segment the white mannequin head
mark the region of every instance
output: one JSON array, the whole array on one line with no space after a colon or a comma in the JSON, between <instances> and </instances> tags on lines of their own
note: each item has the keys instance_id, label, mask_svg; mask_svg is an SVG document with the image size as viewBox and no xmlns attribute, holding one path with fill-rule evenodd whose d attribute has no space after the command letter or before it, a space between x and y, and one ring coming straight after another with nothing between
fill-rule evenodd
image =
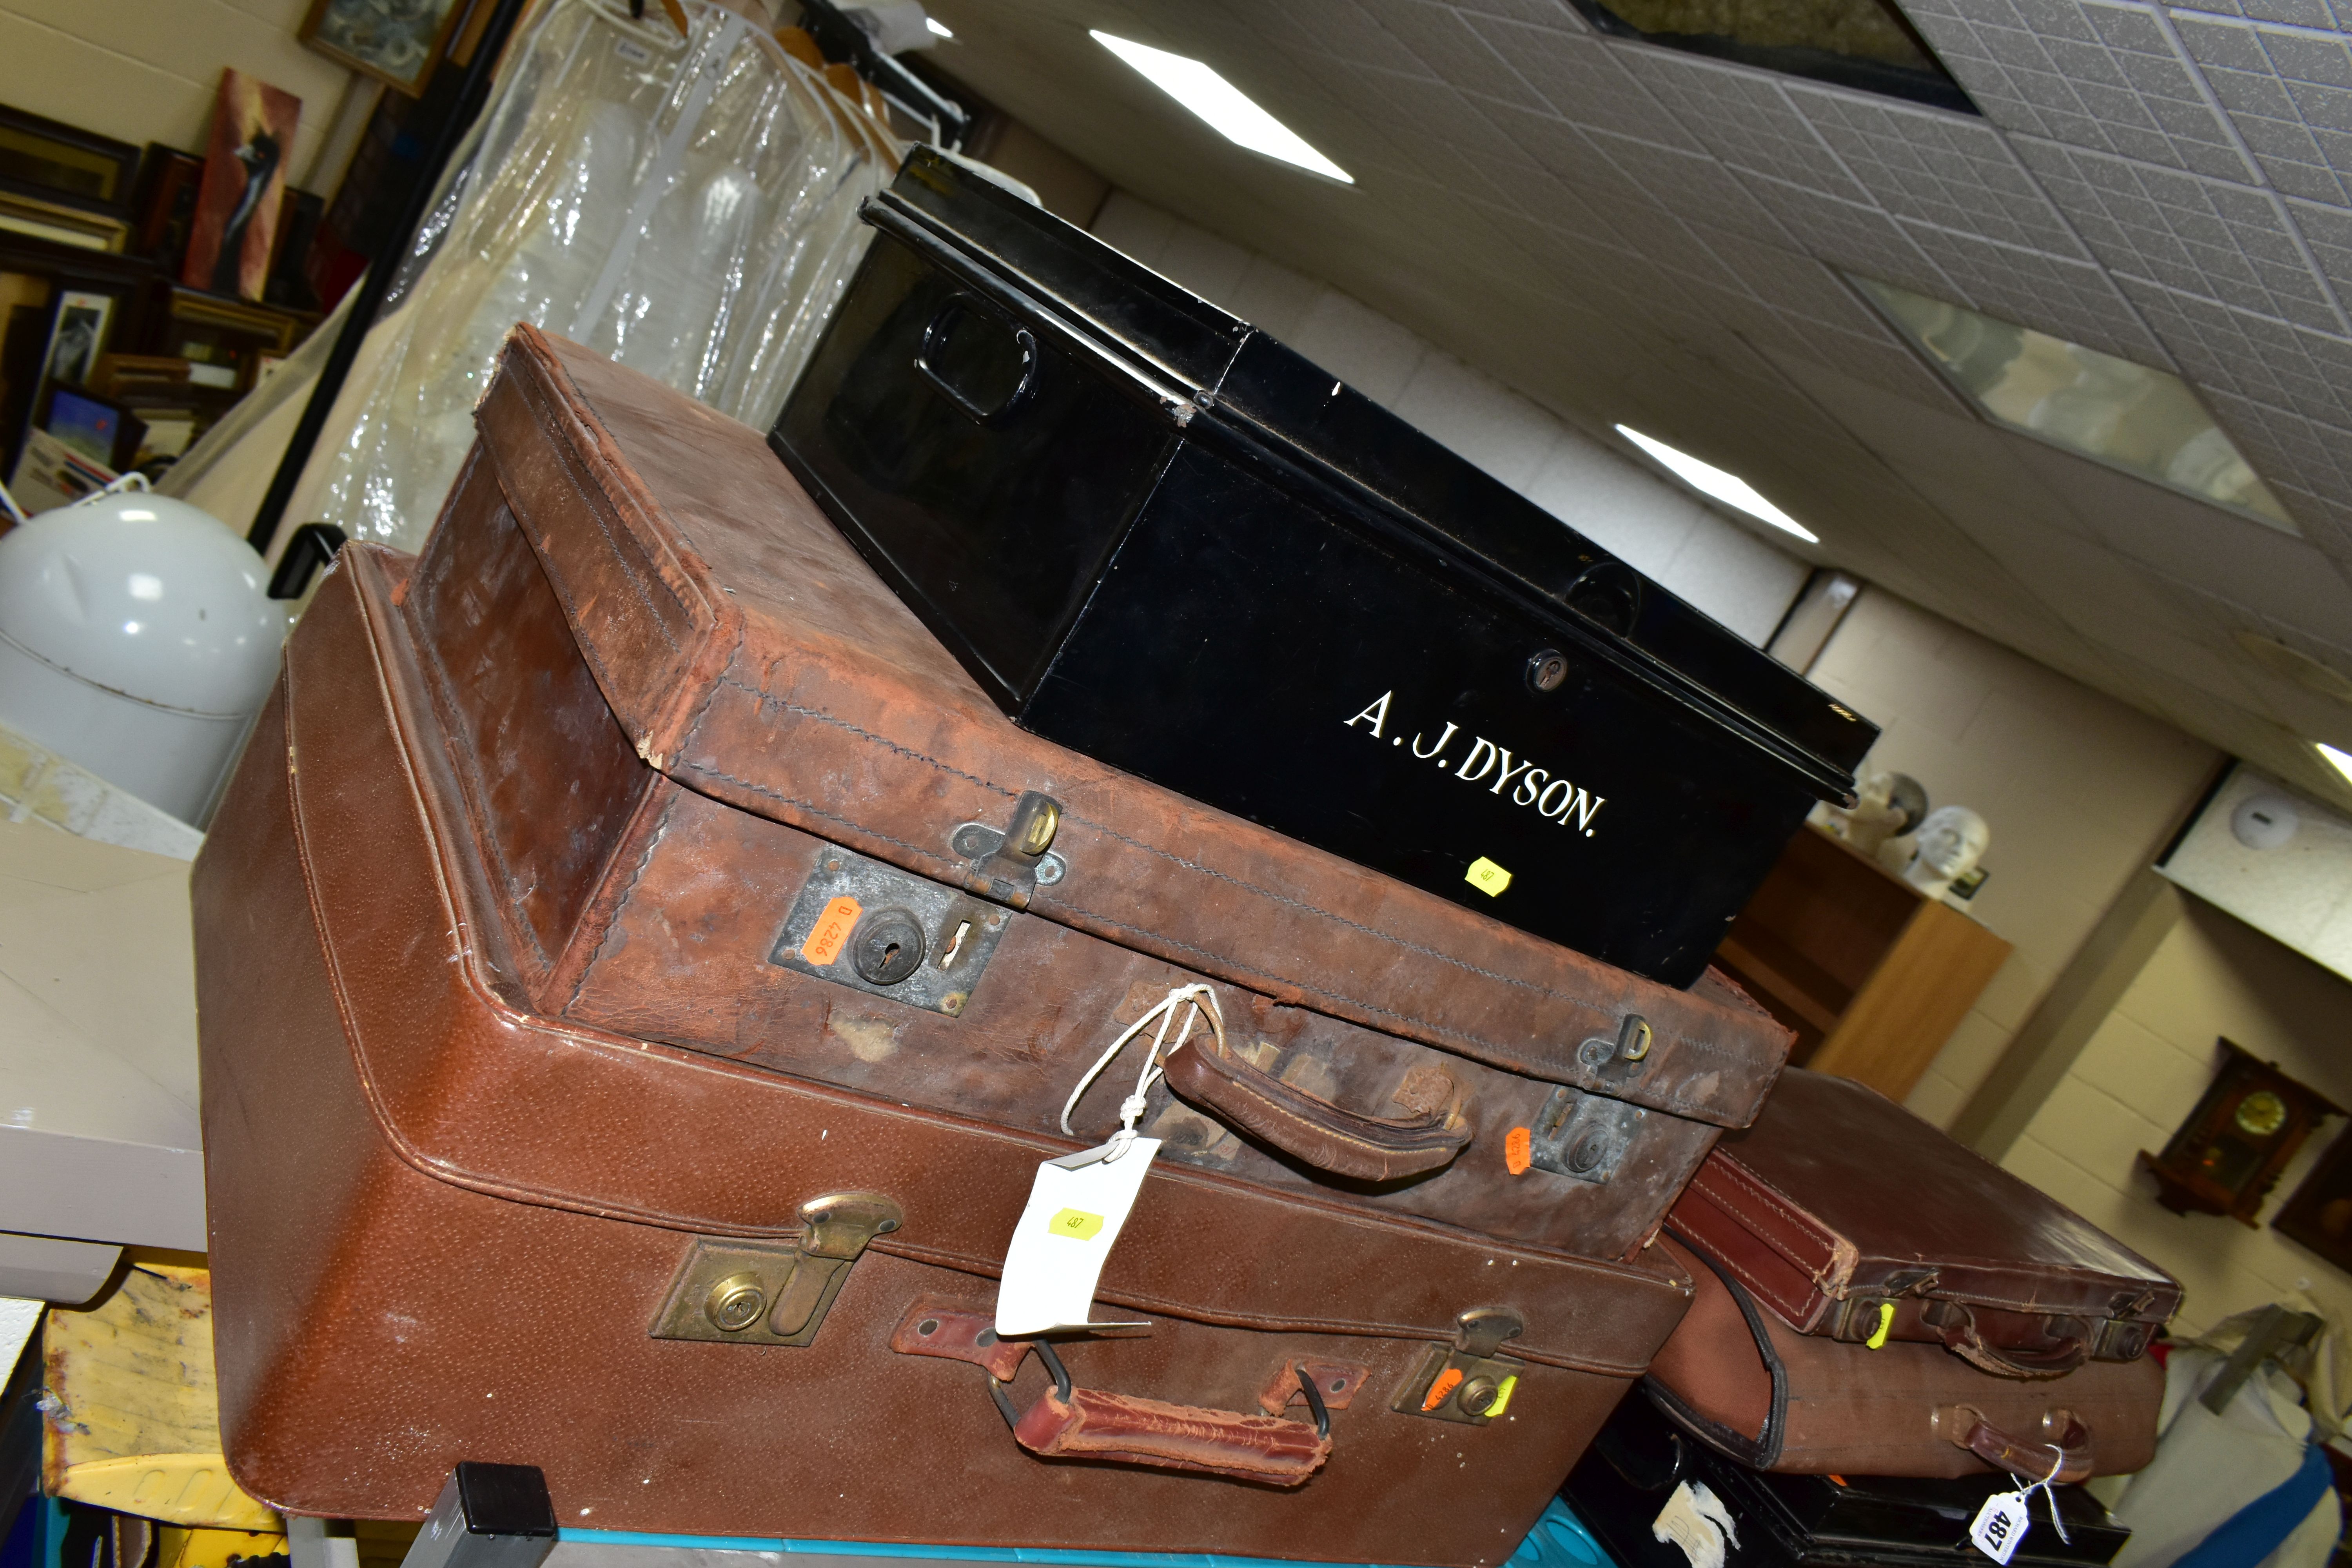
<instances>
[{"instance_id":1,"label":"white mannequin head","mask_svg":"<svg viewBox=\"0 0 2352 1568\"><path fill-rule=\"evenodd\" d=\"M1990 843L1990 826L1976 812L1962 806L1945 806L1929 813L1916 833L1913 856L1904 873L1906 881L1932 896L1941 896L1956 879L1975 868Z\"/></svg>"}]
</instances>

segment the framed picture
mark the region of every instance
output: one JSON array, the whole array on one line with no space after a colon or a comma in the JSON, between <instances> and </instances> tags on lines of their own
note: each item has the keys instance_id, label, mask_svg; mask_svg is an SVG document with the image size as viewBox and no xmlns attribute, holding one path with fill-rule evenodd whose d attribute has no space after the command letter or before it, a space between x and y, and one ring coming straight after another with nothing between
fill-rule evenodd
<instances>
[{"instance_id":1,"label":"framed picture","mask_svg":"<svg viewBox=\"0 0 2352 1568\"><path fill-rule=\"evenodd\" d=\"M205 166L204 160L160 143L150 142L146 151L134 206L131 251L160 263L176 277L183 266Z\"/></svg>"},{"instance_id":2,"label":"framed picture","mask_svg":"<svg viewBox=\"0 0 2352 1568\"><path fill-rule=\"evenodd\" d=\"M291 155L301 100L291 94L231 68L223 70L209 145L180 278L186 287L256 301L263 298L285 182L285 164Z\"/></svg>"},{"instance_id":3,"label":"framed picture","mask_svg":"<svg viewBox=\"0 0 2352 1568\"><path fill-rule=\"evenodd\" d=\"M87 382L103 349L116 301L111 294L65 288L59 290L53 311L47 345L43 358L42 383L44 387L61 382L79 385Z\"/></svg>"},{"instance_id":4,"label":"framed picture","mask_svg":"<svg viewBox=\"0 0 2352 1568\"><path fill-rule=\"evenodd\" d=\"M82 458L119 473L131 467L146 437L145 422L122 404L95 395L78 386L53 382L44 395L35 419L36 427Z\"/></svg>"},{"instance_id":5,"label":"framed picture","mask_svg":"<svg viewBox=\"0 0 2352 1568\"><path fill-rule=\"evenodd\" d=\"M136 147L0 104L0 190L127 224L141 153Z\"/></svg>"},{"instance_id":6,"label":"framed picture","mask_svg":"<svg viewBox=\"0 0 2352 1568\"><path fill-rule=\"evenodd\" d=\"M459 0L313 0L298 37L315 49L413 98L422 92L442 54L450 31L467 7Z\"/></svg>"},{"instance_id":7,"label":"framed picture","mask_svg":"<svg viewBox=\"0 0 2352 1568\"><path fill-rule=\"evenodd\" d=\"M2339 1135L2272 1219L2272 1227L2336 1266L2352 1271L2352 1129Z\"/></svg>"}]
</instances>

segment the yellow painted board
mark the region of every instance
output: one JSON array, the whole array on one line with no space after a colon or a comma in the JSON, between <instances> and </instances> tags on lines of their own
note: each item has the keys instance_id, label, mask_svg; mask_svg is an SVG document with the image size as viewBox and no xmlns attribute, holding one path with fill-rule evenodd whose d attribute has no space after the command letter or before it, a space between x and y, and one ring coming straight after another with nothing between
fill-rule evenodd
<instances>
[{"instance_id":1,"label":"yellow painted board","mask_svg":"<svg viewBox=\"0 0 2352 1568\"><path fill-rule=\"evenodd\" d=\"M220 1455L208 1274L203 1268L143 1262L128 1269L116 1289L85 1310L49 1310L44 1332L44 1488L50 1495L184 1526L250 1531L283 1531L276 1513L236 1487Z\"/></svg>"}]
</instances>

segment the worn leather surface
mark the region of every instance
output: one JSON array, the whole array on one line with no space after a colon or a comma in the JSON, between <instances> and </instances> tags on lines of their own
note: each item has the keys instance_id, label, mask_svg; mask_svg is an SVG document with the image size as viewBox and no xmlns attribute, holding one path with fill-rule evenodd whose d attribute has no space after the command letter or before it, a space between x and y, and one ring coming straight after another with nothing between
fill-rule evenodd
<instances>
[{"instance_id":1,"label":"worn leather surface","mask_svg":"<svg viewBox=\"0 0 2352 1568\"><path fill-rule=\"evenodd\" d=\"M646 762L691 790L942 881L971 875L947 841L966 820L1003 825L1024 790L1051 794L1065 808L1055 846L1071 874L1034 892L1027 908L1048 920L1295 1005L1491 1064L1728 1127L1751 1121L1785 1057L1790 1036L1717 975L1684 993L1659 986L1086 759L1020 731L996 709L845 542L753 432L644 377L526 326L518 328L477 415L483 455L625 734ZM1614 1036L1630 1012L1650 1019L1657 1042L1639 1075L1604 1075L1578 1058L1583 1040ZM443 581L437 532L424 576Z\"/></svg>"},{"instance_id":2,"label":"worn leather surface","mask_svg":"<svg viewBox=\"0 0 2352 1568\"><path fill-rule=\"evenodd\" d=\"M1788 1322L1807 1332L1834 1332L1842 1305L1890 1298L1896 1307L1889 1332L1896 1340L1947 1343L1943 1302L1966 1309L1965 1322L1990 1350L2025 1358L2053 1354L2114 1320L2153 1325L2168 1321L2181 1299L2178 1282L2032 1185L1998 1167L1870 1089L1852 1081L1791 1068L1754 1126L1722 1139L1674 1209L1670 1223Z\"/></svg>"},{"instance_id":3,"label":"worn leather surface","mask_svg":"<svg viewBox=\"0 0 2352 1568\"><path fill-rule=\"evenodd\" d=\"M1070 1342L1062 1352L1083 1384L1174 1405L1239 1410L1291 1360L1360 1363L1379 1395L1334 1413L1332 1459L1298 1489L1030 1455L1006 1431L979 1369L888 1349L910 1305L936 1299L979 1310L1038 1161L1075 1145L543 1016L531 1009L468 834L463 797L389 595L385 555L359 549L320 587L195 868L199 993L222 1431L232 1470L255 1495L299 1512L417 1519L458 1458L541 1465L562 1517L609 1528L908 1541L1238 1552L1439 1564L1498 1563L1685 1307L1687 1285L1664 1263L1604 1264L1178 1168L1154 1171L1106 1273L1102 1299L1153 1317L1149 1336ZM802 1202L844 1189L890 1194L907 1219L857 1260L814 1343L802 1350L654 1340L646 1332L697 1234L790 1241ZM1529 1324L1511 1352L1528 1363L1509 1420L1477 1429L1391 1414L1385 1402L1465 1309L1508 1305ZM1032 1363L1011 1392L1024 1409L1050 1384Z\"/></svg>"},{"instance_id":4,"label":"worn leather surface","mask_svg":"<svg viewBox=\"0 0 2352 1568\"><path fill-rule=\"evenodd\" d=\"M1179 984L1211 984L1236 1028L1234 1064L1264 1068L1263 1093L1197 1081L1205 1065L1179 1051L1171 1080L1151 1089L1144 1131L1166 1142L1161 1159L1598 1257L1626 1258L1651 1235L1717 1135L1716 1122L1695 1116L1651 1115L1607 1184L1510 1165L1504 1154L1512 1129L1536 1125L1555 1086L1255 992L1044 915L973 903L1006 921L992 958L952 1017L810 975L772 961L800 889L850 834L835 822L814 834L688 789L636 759L572 638L572 620L523 532L495 465L480 456L466 468L405 589L403 611L509 938L515 971L536 1008L573 1020L1034 1131L1055 1132L1068 1092L1139 1005ZM1662 1069L1672 1099L1674 1060L1657 1052L1586 1070L1612 1094L1639 1100ZM1137 1045L1078 1106L1078 1131L1108 1133L1144 1047ZM1332 857L1278 839L1295 866L1312 869ZM1189 1085L1220 1092L1223 1105L1175 1103ZM1396 1134L1377 1127L1433 1113L1434 1126ZM891 803L878 792L856 808L887 815Z\"/></svg>"},{"instance_id":5,"label":"worn leather surface","mask_svg":"<svg viewBox=\"0 0 2352 1568\"><path fill-rule=\"evenodd\" d=\"M1699 1257L1667 1235L1655 1247L1687 1268L1696 1286L1692 1309L1654 1362L1644 1388L1660 1406L1687 1429L1741 1462L1784 1473L1949 1477L1984 1473L1992 1468L1965 1445L1979 1421L2021 1438L2020 1451L2042 1454L2041 1476L2054 1458L2044 1442L2066 1437L2074 1423L2088 1430L2086 1475L2131 1473L2152 1458L2163 1391L2163 1371L2147 1357L2131 1363L2093 1362L2065 1377L2029 1382L1986 1373L1939 1346L1892 1340L1875 1351L1800 1332L1760 1304L1752 1325L1730 1290ZM1784 1371L1778 1418L1769 1355Z\"/></svg>"}]
</instances>

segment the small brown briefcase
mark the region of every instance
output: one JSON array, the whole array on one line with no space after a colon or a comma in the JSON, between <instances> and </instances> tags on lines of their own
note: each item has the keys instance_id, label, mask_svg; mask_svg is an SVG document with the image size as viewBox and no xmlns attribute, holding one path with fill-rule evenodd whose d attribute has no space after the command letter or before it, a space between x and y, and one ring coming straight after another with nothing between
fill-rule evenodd
<instances>
[{"instance_id":1,"label":"small brown briefcase","mask_svg":"<svg viewBox=\"0 0 2352 1568\"><path fill-rule=\"evenodd\" d=\"M2136 1360L2182 1299L2179 1283L2031 1184L1995 1165L1871 1089L1845 1079L1790 1069L1755 1124L1719 1143L1673 1209L1672 1227L1796 1331L1851 1343L1889 1340L1946 1346L1987 1373L2021 1379L2055 1376L2091 1363Z\"/></svg>"}]
</instances>

